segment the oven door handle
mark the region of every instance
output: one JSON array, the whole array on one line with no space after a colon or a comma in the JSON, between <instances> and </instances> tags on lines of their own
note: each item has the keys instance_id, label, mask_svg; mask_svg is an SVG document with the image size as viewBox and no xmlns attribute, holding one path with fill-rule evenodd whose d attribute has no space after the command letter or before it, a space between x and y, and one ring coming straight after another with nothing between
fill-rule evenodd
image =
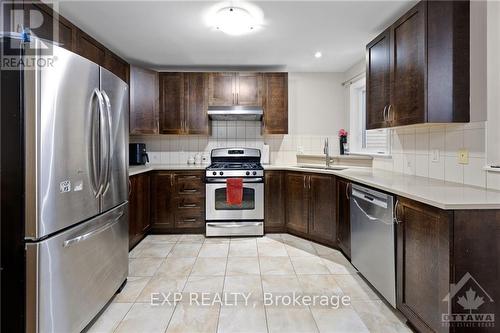
<instances>
[{"instance_id":1,"label":"oven door handle","mask_svg":"<svg viewBox=\"0 0 500 333\"><path fill-rule=\"evenodd\" d=\"M248 223L244 224L230 223L226 223L222 224L222 223L215 224L211 223L207 223L206 226L210 227L221 228L237 228L253 226L261 226L262 224L262 222L257 222L250 224Z\"/></svg>"},{"instance_id":2,"label":"oven door handle","mask_svg":"<svg viewBox=\"0 0 500 333\"><path fill-rule=\"evenodd\" d=\"M263 182L263 178L261 177L257 177L255 178L243 178L243 183L258 183ZM208 183L226 183L227 178L220 179L218 178L213 179L209 178L207 178L206 181Z\"/></svg>"}]
</instances>

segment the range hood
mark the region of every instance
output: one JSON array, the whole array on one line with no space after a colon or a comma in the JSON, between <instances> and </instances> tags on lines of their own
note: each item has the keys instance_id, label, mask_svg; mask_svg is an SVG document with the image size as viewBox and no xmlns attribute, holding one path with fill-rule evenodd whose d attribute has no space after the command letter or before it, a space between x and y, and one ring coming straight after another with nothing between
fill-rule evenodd
<instances>
[{"instance_id":1,"label":"range hood","mask_svg":"<svg viewBox=\"0 0 500 333\"><path fill-rule=\"evenodd\" d=\"M262 107L258 106L208 106L208 114L209 118L213 120L236 121L236 120L243 121L258 121L262 119L263 111Z\"/></svg>"}]
</instances>

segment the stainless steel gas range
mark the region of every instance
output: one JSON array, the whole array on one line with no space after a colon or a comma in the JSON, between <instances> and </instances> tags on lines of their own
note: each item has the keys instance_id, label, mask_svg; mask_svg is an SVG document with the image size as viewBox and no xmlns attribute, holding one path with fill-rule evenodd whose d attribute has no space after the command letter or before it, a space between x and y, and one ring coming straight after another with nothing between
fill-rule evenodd
<instances>
[{"instance_id":1,"label":"stainless steel gas range","mask_svg":"<svg viewBox=\"0 0 500 333\"><path fill-rule=\"evenodd\" d=\"M211 155L212 164L206 169L206 236L262 236L264 232L264 171L260 162L261 154L259 149L243 148L221 148L212 150ZM227 200L227 180L231 178L242 178L243 183L241 204L235 205L229 204Z\"/></svg>"}]
</instances>

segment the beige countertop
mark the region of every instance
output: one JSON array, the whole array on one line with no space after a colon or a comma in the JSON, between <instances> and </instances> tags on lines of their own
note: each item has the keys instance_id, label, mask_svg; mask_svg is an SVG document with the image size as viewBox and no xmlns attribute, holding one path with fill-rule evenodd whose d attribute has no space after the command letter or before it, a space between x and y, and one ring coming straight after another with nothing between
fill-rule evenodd
<instances>
[{"instance_id":1,"label":"beige countertop","mask_svg":"<svg viewBox=\"0 0 500 333\"><path fill-rule=\"evenodd\" d=\"M493 190L423 177L409 175L364 167L349 167L343 170L328 170L287 165L264 165L264 170L281 170L307 172L330 174L336 175L360 184L372 187L443 209L455 210L462 209L500 209L500 191ZM171 165L158 165L136 166L129 167L129 174L132 175L154 170L202 170L206 168L206 165Z\"/></svg>"}]
</instances>

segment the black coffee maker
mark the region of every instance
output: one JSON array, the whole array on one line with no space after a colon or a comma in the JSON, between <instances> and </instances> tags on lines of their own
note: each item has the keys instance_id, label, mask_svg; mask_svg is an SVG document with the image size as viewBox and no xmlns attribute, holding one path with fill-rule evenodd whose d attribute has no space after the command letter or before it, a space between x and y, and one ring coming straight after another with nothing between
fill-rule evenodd
<instances>
[{"instance_id":1,"label":"black coffee maker","mask_svg":"<svg viewBox=\"0 0 500 333\"><path fill-rule=\"evenodd\" d=\"M146 150L146 144L142 143L130 143L129 146L129 165L143 165L147 163L145 162L149 162L149 158L147 153Z\"/></svg>"}]
</instances>

